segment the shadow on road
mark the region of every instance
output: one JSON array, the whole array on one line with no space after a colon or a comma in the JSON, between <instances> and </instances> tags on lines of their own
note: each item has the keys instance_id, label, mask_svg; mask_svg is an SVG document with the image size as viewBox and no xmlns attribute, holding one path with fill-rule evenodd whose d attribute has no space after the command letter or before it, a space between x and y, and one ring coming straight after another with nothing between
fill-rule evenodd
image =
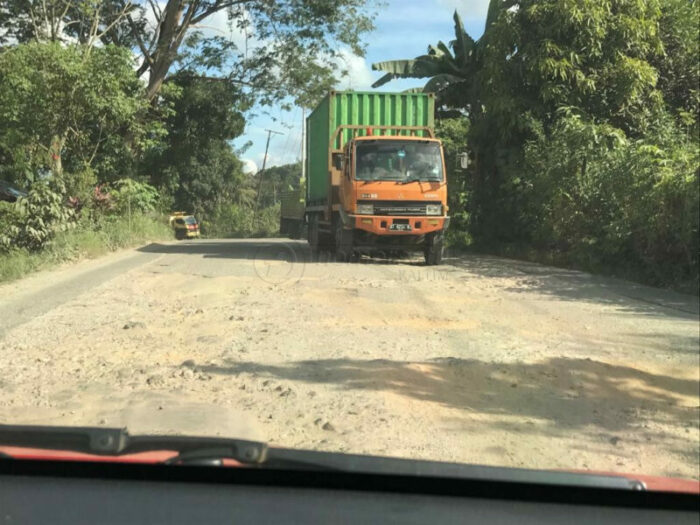
<instances>
[{"instance_id":1,"label":"shadow on road","mask_svg":"<svg viewBox=\"0 0 700 525\"><path fill-rule=\"evenodd\" d=\"M594 425L612 432L640 429L646 421L661 422L676 425L698 427L697 401L700 387L697 381L650 373L630 367L613 365L589 359L553 358L540 363L493 363L470 359L443 358L420 362L380 360L330 359L299 361L284 367L248 362L229 361L225 366L203 366L202 370L214 374L231 374L249 373L256 376L312 384L331 384L340 389L351 390L386 391L468 412L522 417L548 421L561 431L572 431Z\"/></svg>"},{"instance_id":2,"label":"shadow on road","mask_svg":"<svg viewBox=\"0 0 700 525\"><path fill-rule=\"evenodd\" d=\"M700 297L647 286L610 277L599 276L580 271L559 268L522 261L487 255L465 254L459 256L446 258L446 263L451 267L444 270L458 273L465 272L481 277L513 279L516 283L504 284L504 291L521 294L541 294L568 301L581 301L618 306L625 311L654 316L680 318L700 322Z\"/></svg>"},{"instance_id":3,"label":"shadow on road","mask_svg":"<svg viewBox=\"0 0 700 525\"><path fill-rule=\"evenodd\" d=\"M174 244L165 244L153 243L138 249L138 251L149 253L190 255L196 255L206 258L223 258L257 260L271 260L298 263L335 263L334 254L327 252L321 252L317 261L312 261L311 254L306 241L297 241L286 239L272 239L254 239L208 240L186 241ZM414 266L425 266L421 255L419 259L415 253L400 257L368 257L364 256L353 264L384 265L400 264Z\"/></svg>"},{"instance_id":4,"label":"shadow on road","mask_svg":"<svg viewBox=\"0 0 700 525\"><path fill-rule=\"evenodd\" d=\"M237 240L226 241L218 240L199 240L165 244L153 243L138 249L138 251L150 253L169 254L195 255L207 258L222 258L258 260L272 260L292 262L306 261L309 259L308 248L305 242L297 241L284 241L273 239Z\"/></svg>"}]
</instances>

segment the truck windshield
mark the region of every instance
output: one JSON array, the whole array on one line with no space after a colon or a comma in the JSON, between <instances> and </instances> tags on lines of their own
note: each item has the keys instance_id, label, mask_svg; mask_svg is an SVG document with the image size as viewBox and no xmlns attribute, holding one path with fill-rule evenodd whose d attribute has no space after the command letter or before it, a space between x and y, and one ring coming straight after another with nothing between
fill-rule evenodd
<instances>
[{"instance_id":1,"label":"truck windshield","mask_svg":"<svg viewBox=\"0 0 700 525\"><path fill-rule=\"evenodd\" d=\"M356 165L355 176L357 180L374 181L397 181L401 182L422 181L439 181L443 180L442 159L439 144L432 142L405 141L399 140L379 140L375 141L363 141L356 146Z\"/></svg>"}]
</instances>

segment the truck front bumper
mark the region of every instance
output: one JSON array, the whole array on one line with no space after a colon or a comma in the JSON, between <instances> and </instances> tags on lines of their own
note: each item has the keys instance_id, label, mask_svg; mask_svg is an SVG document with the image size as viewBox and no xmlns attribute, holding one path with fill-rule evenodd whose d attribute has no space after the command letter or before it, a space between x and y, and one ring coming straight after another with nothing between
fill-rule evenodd
<instances>
[{"instance_id":1,"label":"truck front bumper","mask_svg":"<svg viewBox=\"0 0 700 525\"><path fill-rule=\"evenodd\" d=\"M356 229L363 230L376 235L422 235L437 231L445 230L449 226L450 216L419 216L407 217L360 215L347 214L349 222ZM399 228L405 228L407 224L409 229L396 229Z\"/></svg>"}]
</instances>

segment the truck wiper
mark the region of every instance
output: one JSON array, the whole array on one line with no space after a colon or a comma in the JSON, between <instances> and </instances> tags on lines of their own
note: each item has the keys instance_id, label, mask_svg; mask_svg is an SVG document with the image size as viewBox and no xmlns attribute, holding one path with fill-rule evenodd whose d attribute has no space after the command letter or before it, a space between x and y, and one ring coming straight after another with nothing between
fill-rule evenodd
<instances>
[{"instance_id":1,"label":"truck wiper","mask_svg":"<svg viewBox=\"0 0 700 525\"><path fill-rule=\"evenodd\" d=\"M398 182L401 184L405 184L413 182L439 182L442 180L435 178L427 178L417 177L413 177Z\"/></svg>"}]
</instances>

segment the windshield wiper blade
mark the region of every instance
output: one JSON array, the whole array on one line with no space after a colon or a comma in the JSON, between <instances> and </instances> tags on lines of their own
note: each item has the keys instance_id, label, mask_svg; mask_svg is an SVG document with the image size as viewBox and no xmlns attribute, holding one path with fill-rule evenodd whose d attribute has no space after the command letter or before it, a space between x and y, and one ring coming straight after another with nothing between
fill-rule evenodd
<instances>
[{"instance_id":1,"label":"windshield wiper blade","mask_svg":"<svg viewBox=\"0 0 700 525\"><path fill-rule=\"evenodd\" d=\"M266 460L268 448L266 443L239 439L164 435L139 435L131 436L125 428L77 427L64 427L21 425L0 425L0 445L51 450L59 450L106 456L115 456L152 451L171 450L179 454L175 457L184 459L219 458L233 459L245 464L262 464Z\"/></svg>"},{"instance_id":2,"label":"windshield wiper blade","mask_svg":"<svg viewBox=\"0 0 700 525\"><path fill-rule=\"evenodd\" d=\"M223 459L232 459L248 467L308 469L319 470L337 470L336 465L327 465L314 456L310 458L293 454L277 453L279 449L271 449L263 442L232 438L219 438L192 436L164 435L129 435L127 428L74 427L18 425L0 425L0 446L8 446L49 450L59 450L103 456L117 457L129 454L158 451L172 451L176 453L173 457L167 459L163 463L178 465L221 465Z\"/></svg>"},{"instance_id":3,"label":"windshield wiper blade","mask_svg":"<svg viewBox=\"0 0 700 525\"><path fill-rule=\"evenodd\" d=\"M125 428L31 426L26 425L0 425L0 446L68 451L103 456L119 456L141 452L172 451L178 453L163 463L179 465L220 465L222 459L234 459L246 467L258 468L336 471L388 475L431 476L490 481L520 482L632 490L644 490L644 484L636 479L621 476L557 471L542 471L489 466L451 463L304 450L269 448L266 443L232 438L221 438L161 435L130 435ZM0 461L13 460L6 458L7 454L0 453Z\"/></svg>"},{"instance_id":4,"label":"windshield wiper blade","mask_svg":"<svg viewBox=\"0 0 700 525\"><path fill-rule=\"evenodd\" d=\"M433 179L428 179L414 178L416 179L405 180L400 182L400 184L405 184L415 182L422 182L420 183L427 182L440 182L439 180Z\"/></svg>"}]
</instances>

